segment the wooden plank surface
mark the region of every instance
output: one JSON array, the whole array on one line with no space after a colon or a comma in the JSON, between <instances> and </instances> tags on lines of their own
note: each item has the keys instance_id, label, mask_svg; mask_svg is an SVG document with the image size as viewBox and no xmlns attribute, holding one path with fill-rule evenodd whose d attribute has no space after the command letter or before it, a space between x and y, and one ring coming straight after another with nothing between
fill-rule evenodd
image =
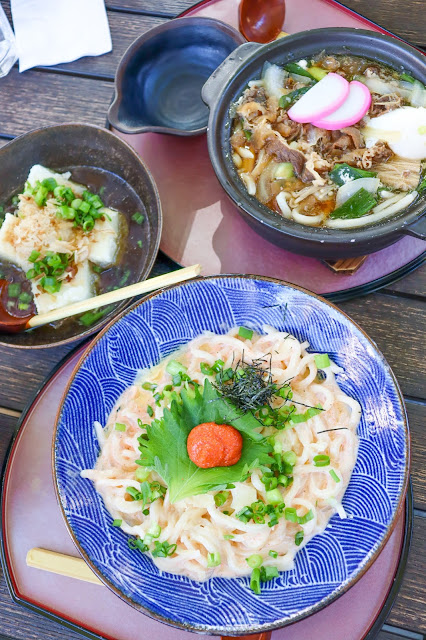
<instances>
[{"instance_id":1,"label":"wooden plank surface","mask_svg":"<svg viewBox=\"0 0 426 640\"><path fill-rule=\"evenodd\" d=\"M415 271L407 276L388 286L385 290L391 293L400 293L425 297L426 295L426 264L420 267Z\"/></svg>"},{"instance_id":2,"label":"wooden plank surface","mask_svg":"<svg viewBox=\"0 0 426 640\"><path fill-rule=\"evenodd\" d=\"M104 127L106 122L106 113L113 94L113 83L106 81L94 80L39 71L30 71L20 74L15 66L7 76L1 79L0 90L0 134L18 135L38 127L67 122L83 122Z\"/></svg>"},{"instance_id":3,"label":"wooden plank surface","mask_svg":"<svg viewBox=\"0 0 426 640\"><path fill-rule=\"evenodd\" d=\"M426 564L426 517L415 516L413 522L413 535L411 548L401 589L397 597L394 605L387 620L388 623L399 627L420 633L426 633L426 590L425 586Z\"/></svg>"},{"instance_id":4,"label":"wooden plank surface","mask_svg":"<svg viewBox=\"0 0 426 640\"><path fill-rule=\"evenodd\" d=\"M414 507L418 509L422 509L426 511L426 467L425 463L426 457L426 439L425 435L426 419L426 405L409 401L406 404L411 440L411 475L413 486Z\"/></svg>"},{"instance_id":5,"label":"wooden plank surface","mask_svg":"<svg viewBox=\"0 0 426 640\"><path fill-rule=\"evenodd\" d=\"M132 12L143 12L167 17L172 18L196 4L193 0L140 0L106 0L106 5L108 9L118 10L122 11L128 10Z\"/></svg>"},{"instance_id":6,"label":"wooden plank surface","mask_svg":"<svg viewBox=\"0 0 426 640\"><path fill-rule=\"evenodd\" d=\"M426 369L426 362L424 358L424 335L426 320L423 302L415 299L405 299L392 295L379 293L342 303L338 306L344 311L375 341L392 368L398 380L404 394L420 398L424 397L425 393Z\"/></svg>"},{"instance_id":7,"label":"wooden plank surface","mask_svg":"<svg viewBox=\"0 0 426 640\"><path fill-rule=\"evenodd\" d=\"M409 9L407 4L396 0L374 0L374 2L368 2L365 0L345 0L344 4L348 7L358 12L374 22L398 35L402 38L418 46L426 47L426 40L424 32L424 4L423 0L410 0Z\"/></svg>"}]
</instances>

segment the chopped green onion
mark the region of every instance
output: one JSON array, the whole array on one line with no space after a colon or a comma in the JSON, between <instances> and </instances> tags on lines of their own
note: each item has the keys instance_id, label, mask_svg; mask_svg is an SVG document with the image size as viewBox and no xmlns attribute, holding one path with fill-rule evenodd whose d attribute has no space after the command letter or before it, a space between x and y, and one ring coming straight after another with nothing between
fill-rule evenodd
<instances>
[{"instance_id":1,"label":"chopped green onion","mask_svg":"<svg viewBox=\"0 0 426 640\"><path fill-rule=\"evenodd\" d=\"M89 213L90 209L91 208L89 203L87 202L82 202L79 207L79 210L86 214Z\"/></svg>"},{"instance_id":2,"label":"chopped green onion","mask_svg":"<svg viewBox=\"0 0 426 640\"><path fill-rule=\"evenodd\" d=\"M181 363L176 360L170 360L167 365L166 367L166 371L171 375L176 375L187 371L187 367L186 367Z\"/></svg>"},{"instance_id":3,"label":"chopped green onion","mask_svg":"<svg viewBox=\"0 0 426 640\"><path fill-rule=\"evenodd\" d=\"M137 243L138 248L140 248L141 249L143 245L142 240L138 240Z\"/></svg>"},{"instance_id":4,"label":"chopped green onion","mask_svg":"<svg viewBox=\"0 0 426 640\"><path fill-rule=\"evenodd\" d=\"M250 582L250 587L252 591L258 595L260 595L261 591L260 584L260 570L259 568L255 568L252 572Z\"/></svg>"},{"instance_id":5,"label":"chopped green onion","mask_svg":"<svg viewBox=\"0 0 426 640\"><path fill-rule=\"evenodd\" d=\"M75 198L71 203L71 208L78 210L83 203L83 200L79 198Z\"/></svg>"},{"instance_id":6,"label":"chopped green onion","mask_svg":"<svg viewBox=\"0 0 426 640\"><path fill-rule=\"evenodd\" d=\"M131 496L133 500L140 500L141 498L141 493L136 489L133 487L130 486L126 488L126 492Z\"/></svg>"},{"instance_id":7,"label":"chopped green onion","mask_svg":"<svg viewBox=\"0 0 426 640\"><path fill-rule=\"evenodd\" d=\"M213 375L213 371L211 366L204 362L201 362L200 365L200 370L203 375Z\"/></svg>"},{"instance_id":8,"label":"chopped green onion","mask_svg":"<svg viewBox=\"0 0 426 640\"><path fill-rule=\"evenodd\" d=\"M278 479L274 476L270 476L264 475L261 477L261 481L265 486L266 491L270 491L275 489L278 485Z\"/></svg>"},{"instance_id":9,"label":"chopped green onion","mask_svg":"<svg viewBox=\"0 0 426 640\"><path fill-rule=\"evenodd\" d=\"M39 207L43 207L45 205L48 193L48 189L46 187L40 186L37 191L33 196L34 200Z\"/></svg>"},{"instance_id":10,"label":"chopped green onion","mask_svg":"<svg viewBox=\"0 0 426 640\"><path fill-rule=\"evenodd\" d=\"M332 469L330 469L329 472L330 475L336 483L340 482L340 479L336 472Z\"/></svg>"},{"instance_id":11,"label":"chopped green onion","mask_svg":"<svg viewBox=\"0 0 426 640\"><path fill-rule=\"evenodd\" d=\"M245 559L247 560L246 561L251 568L254 569L259 567L262 565L263 559L261 555L257 554L254 554Z\"/></svg>"},{"instance_id":12,"label":"chopped green onion","mask_svg":"<svg viewBox=\"0 0 426 640\"><path fill-rule=\"evenodd\" d=\"M214 567L219 566L221 563L220 553L218 552L213 552L215 553L210 553L208 554L207 567L211 568Z\"/></svg>"},{"instance_id":13,"label":"chopped green onion","mask_svg":"<svg viewBox=\"0 0 426 640\"><path fill-rule=\"evenodd\" d=\"M314 518L314 514L313 514L312 510L309 510L304 516L298 517L298 523L302 525L305 524Z\"/></svg>"},{"instance_id":14,"label":"chopped green onion","mask_svg":"<svg viewBox=\"0 0 426 640\"><path fill-rule=\"evenodd\" d=\"M413 85L416 81L412 76L404 72L402 74L401 72L400 79L402 79L403 80L412 83Z\"/></svg>"},{"instance_id":15,"label":"chopped green onion","mask_svg":"<svg viewBox=\"0 0 426 640\"><path fill-rule=\"evenodd\" d=\"M124 432L126 429L126 425L122 423L115 423L115 430L122 432Z\"/></svg>"},{"instance_id":16,"label":"chopped green onion","mask_svg":"<svg viewBox=\"0 0 426 640\"><path fill-rule=\"evenodd\" d=\"M155 541L155 548L152 552L153 557L169 557L175 553L177 546L176 544L170 544L166 541L162 543Z\"/></svg>"},{"instance_id":17,"label":"chopped green onion","mask_svg":"<svg viewBox=\"0 0 426 640\"><path fill-rule=\"evenodd\" d=\"M102 309L95 311L89 311L81 315L79 319L79 323L85 326L90 326L106 315L110 309L110 307L106 307Z\"/></svg>"},{"instance_id":18,"label":"chopped green onion","mask_svg":"<svg viewBox=\"0 0 426 640\"><path fill-rule=\"evenodd\" d=\"M283 452L282 457L283 461L288 464L292 467L294 467L297 461L297 455L292 451L288 451L284 453Z\"/></svg>"},{"instance_id":19,"label":"chopped green onion","mask_svg":"<svg viewBox=\"0 0 426 640\"><path fill-rule=\"evenodd\" d=\"M154 411L151 405L148 405L147 408L147 412L150 417L153 417L154 415Z\"/></svg>"},{"instance_id":20,"label":"chopped green onion","mask_svg":"<svg viewBox=\"0 0 426 640\"><path fill-rule=\"evenodd\" d=\"M8 285L8 297L11 298L18 298L19 295L21 291L21 285L18 283L13 283Z\"/></svg>"},{"instance_id":21,"label":"chopped green onion","mask_svg":"<svg viewBox=\"0 0 426 640\"><path fill-rule=\"evenodd\" d=\"M284 515L285 519L290 522L296 523L298 522L298 518L297 513L295 508L285 508Z\"/></svg>"},{"instance_id":22,"label":"chopped green onion","mask_svg":"<svg viewBox=\"0 0 426 640\"><path fill-rule=\"evenodd\" d=\"M300 531L295 534L295 542L296 546L299 546L303 540L304 538L304 532L302 531Z\"/></svg>"},{"instance_id":23,"label":"chopped green onion","mask_svg":"<svg viewBox=\"0 0 426 640\"><path fill-rule=\"evenodd\" d=\"M120 519L114 519L112 523L112 526L115 527L121 527L122 524L122 520Z\"/></svg>"},{"instance_id":24,"label":"chopped green onion","mask_svg":"<svg viewBox=\"0 0 426 640\"><path fill-rule=\"evenodd\" d=\"M33 250L28 258L28 261L32 263L33 263L39 258L40 254L40 252L35 250Z\"/></svg>"},{"instance_id":25,"label":"chopped green onion","mask_svg":"<svg viewBox=\"0 0 426 640\"><path fill-rule=\"evenodd\" d=\"M156 389L157 385L149 382L146 382L142 384L142 387L143 389L152 391Z\"/></svg>"},{"instance_id":26,"label":"chopped green onion","mask_svg":"<svg viewBox=\"0 0 426 640\"><path fill-rule=\"evenodd\" d=\"M330 464L330 460L329 456L324 454L319 454L321 455L316 455L313 459L314 464L316 467L320 467L327 466Z\"/></svg>"},{"instance_id":27,"label":"chopped green onion","mask_svg":"<svg viewBox=\"0 0 426 640\"><path fill-rule=\"evenodd\" d=\"M138 212L137 212L132 215L131 219L138 224L141 224L144 220L145 216L142 214Z\"/></svg>"},{"instance_id":28,"label":"chopped green onion","mask_svg":"<svg viewBox=\"0 0 426 640\"><path fill-rule=\"evenodd\" d=\"M274 559L278 557L278 552L273 550L270 550L268 555L273 558L274 558Z\"/></svg>"},{"instance_id":29,"label":"chopped green onion","mask_svg":"<svg viewBox=\"0 0 426 640\"><path fill-rule=\"evenodd\" d=\"M288 486L289 482L289 478L285 475L281 474L278 478L278 485L281 485L285 487Z\"/></svg>"},{"instance_id":30,"label":"chopped green onion","mask_svg":"<svg viewBox=\"0 0 426 640\"><path fill-rule=\"evenodd\" d=\"M266 567L262 567L260 570L260 578L261 582L266 582L271 580L279 576L279 573L277 567L272 566L268 566Z\"/></svg>"},{"instance_id":31,"label":"chopped green onion","mask_svg":"<svg viewBox=\"0 0 426 640\"><path fill-rule=\"evenodd\" d=\"M252 136L252 132L249 130L243 130L243 132L247 140L250 140Z\"/></svg>"},{"instance_id":32,"label":"chopped green onion","mask_svg":"<svg viewBox=\"0 0 426 640\"><path fill-rule=\"evenodd\" d=\"M253 331L242 326L240 327L239 328L238 335L243 338L246 339L251 340L253 336Z\"/></svg>"},{"instance_id":33,"label":"chopped green onion","mask_svg":"<svg viewBox=\"0 0 426 640\"><path fill-rule=\"evenodd\" d=\"M281 503L283 498L281 493L279 489L277 488L270 491L266 491L266 498L269 504L275 505Z\"/></svg>"},{"instance_id":34,"label":"chopped green onion","mask_svg":"<svg viewBox=\"0 0 426 640\"><path fill-rule=\"evenodd\" d=\"M227 500L229 498L230 492L228 491L221 491L214 496L215 505L219 507L223 505Z\"/></svg>"},{"instance_id":35,"label":"chopped green onion","mask_svg":"<svg viewBox=\"0 0 426 640\"><path fill-rule=\"evenodd\" d=\"M318 354L314 356L314 360L316 365L318 369L323 369L329 367L331 363L330 362L329 356L326 354Z\"/></svg>"},{"instance_id":36,"label":"chopped green onion","mask_svg":"<svg viewBox=\"0 0 426 640\"><path fill-rule=\"evenodd\" d=\"M136 480L141 483L147 480L151 472L151 471L147 469L142 467L138 467L136 470L134 475Z\"/></svg>"},{"instance_id":37,"label":"chopped green onion","mask_svg":"<svg viewBox=\"0 0 426 640\"><path fill-rule=\"evenodd\" d=\"M29 304L27 303L18 303L18 309L24 311L28 309L29 308Z\"/></svg>"},{"instance_id":38,"label":"chopped green onion","mask_svg":"<svg viewBox=\"0 0 426 640\"><path fill-rule=\"evenodd\" d=\"M152 538L157 538L160 536L161 532L161 527L157 524L151 526L148 532L148 534L152 536Z\"/></svg>"},{"instance_id":39,"label":"chopped green onion","mask_svg":"<svg viewBox=\"0 0 426 640\"><path fill-rule=\"evenodd\" d=\"M234 535L230 534L225 534L224 537L225 540L230 540L234 538Z\"/></svg>"}]
</instances>

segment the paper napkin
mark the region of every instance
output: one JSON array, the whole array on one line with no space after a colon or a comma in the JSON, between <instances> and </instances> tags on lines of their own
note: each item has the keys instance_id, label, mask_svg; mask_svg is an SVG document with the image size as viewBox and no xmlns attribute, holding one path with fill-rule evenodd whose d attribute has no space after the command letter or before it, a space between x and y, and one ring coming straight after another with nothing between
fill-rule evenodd
<instances>
[{"instance_id":1,"label":"paper napkin","mask_svg":"<svg viewBox=\"0 0 426 640\"><path fill-rule=\"evenodd\" d=\"M103 0L11 0L11 7L19 61L19 72L24 71L35 66L49 66L69 62L85 56L98 56L113 50L107 16Z\"/></svg>"}]
</instances>

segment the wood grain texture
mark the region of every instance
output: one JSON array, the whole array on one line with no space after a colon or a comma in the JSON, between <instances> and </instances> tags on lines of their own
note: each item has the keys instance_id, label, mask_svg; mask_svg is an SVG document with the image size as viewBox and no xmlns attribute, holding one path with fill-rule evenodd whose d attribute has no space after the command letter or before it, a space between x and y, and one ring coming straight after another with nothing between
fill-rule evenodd
<instances>
[{"instance_id":1,"label":"wood grain texture","mask_svg":"<svg viewBox=\"0 0 426 640\"><path fill-rule=\"evenodd\" d=\"M378 346L391 366L404 394L424 399L425 393L426 371L426 362L424 358L424 333L426 326L425 304L421 301L400 298L396 296L379 293L342 303L338 306L358 323L361 327Z\"/></svg>"},{"instance_id":2,"label":"wood grain texture","mask_svg":"<svg viewBox=\"0 0 426 640\"><path fill-rule=\"evenodd\" d=\"M175 17L190 7L198 3L193 0L119 0L106 0L106 5L108 9L128 10L134 12L148 13L171 18Z\"/></svg>"},{"instance_id":3,"label":"wood grain texture","mask_svg":"<svg viewBox=\"0 0 426 640\"><path fill-rule=\"evenodd\" d=\"M3 462L10 443L11 439L16 427L17 423L17 418L5 415L0 413L0 469L2 468ZM1 625L0 628L1 631Z\"/></svg>"},{"instance_id":4,"label":"wood grain texture","mask_svg":"<svg viewBox=\"0 0 426 640\"><path fill-rule=\"evenodd\" d=\"M387 623L406 629L422 633L426 633L426 586L425 582L426 568L426 517L415 516L413 522L413 535L411 548L404 577L401 588L394 605L387 620Z\"/></svg>"},{"instance_id":5,"label":"wood grain texture","mask_svg":"<svg viewBox=\"0 0 426 640\"><path fill-rule=\"evenodd\" d=\"M411 437L411 475L413 486L414 507L418 509L422 509L426 511L426 468L425 464L426 456L426 439L425 435L426 417L426 405L413 402L407 400L406 405L409 424Z\"/></svg>"},{"instance_id":6,"label":"wood grain texture","mask_svg":"<svg viewBox=\"0 0 426 640\"><path fill-rule=\"evenodd\" d=\"M425 297L426 295L426 263L412 273L385 288L385 290L391 293L400 293Z\"/></svg>"},{"instance_id":7,"label":"wood grain texture","mask_svg":"<svg viewBox=\"0 0 426 640\"><path fill-rule=\"evenodd\" d=\"M70 345L40 350L22 350L14 348L0 346L0 367L1 371L0 402L1 407L22 411L34 396L46 377L64 356L72 350L79 342Z\"/></svg>"},{"instance_id":8,"label":"wood grain texture","mask_svg":"<svg viewBox=\"0 0 426 640\"><path fill-rule=\"evenodd\" d=\"M425 47L426 43L424 32L424 4L423 0L410 0L409 4L400 2L397 0L376 0L373 2L366 0L345 0L344 4L348 7L358 12L374 22L416 45Z\"/></svg>"},{"instance_id":9,"label":"wood grain texture","mask_svg":"<svg viewBox=\"0 0 426 640\"><path fill-rule=\"evenodd\" d=\"M31 70L20 75L14 67L7 76L1 79L0 120L0 134L18 135L38 127L67 122L82 122L104 127L106 122L106 114L113 92L113 82L96 80Z\"/></svg>"}]
</instances>

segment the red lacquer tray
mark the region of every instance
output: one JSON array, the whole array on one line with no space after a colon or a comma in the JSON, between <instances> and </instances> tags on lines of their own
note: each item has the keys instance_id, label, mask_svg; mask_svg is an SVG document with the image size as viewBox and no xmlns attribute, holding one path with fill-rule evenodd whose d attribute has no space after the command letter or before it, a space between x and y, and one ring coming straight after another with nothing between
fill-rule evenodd
<instances>
[{"instance_id":1,"label":"red lacquer tray","mask_svg":"<svg viewBox=\"0 0 426 640\"><path fill-rule=\"evenodd\" d=\"M157 183L162 204L164 220L161 248L164 253L182 266L201 263L204 276L220 273L253 273L282 279L338 301L370 292L397 280L421 264L425 256L425 242L411 237L406 237L389 247L369 257L354 275L336 274L319 260L296 255L275 246L261 237L246 224L217 181L208 156L206 136L183 137L152 133L126 135L115 131L118 135L130 143L138 152L149 167ZM286 0L286 16L283 30L290 33L321 27L354 27L390 33L333 0ZM237 28L239 0L206 0L184 13L188 16L202 16L216 18Z\"/></svg>"},{"instance_id":2,"label":"red lacquer tray","mask_svg":"<svg viewBox=\"0 0 426 640\"><path fill-rule=\"evenodd\" d=\"M20 426L9 452L3 472L1 500L1 553L4 571L12 597L16 601L44 615L59 621L91 638L102 638L114 640L188 640L193 634L166 626L143 615L125 603L105 587L49 573L26 566L25 558L29 548L40 547L71 555L79 556L64 524L54 491L51 461L51 446L55 416L65 387L84 348L80 347L63 362L46 382L21 420ZM338 600L309 618L273 633L273 640L303 640L312 636L319 640L359 640L373 637L383 623L398 590L406 562L411 530L411 495L407 499L405 514L401 514L394 531L379 557L359 582Z\"/></svg>"}]
</instances>

